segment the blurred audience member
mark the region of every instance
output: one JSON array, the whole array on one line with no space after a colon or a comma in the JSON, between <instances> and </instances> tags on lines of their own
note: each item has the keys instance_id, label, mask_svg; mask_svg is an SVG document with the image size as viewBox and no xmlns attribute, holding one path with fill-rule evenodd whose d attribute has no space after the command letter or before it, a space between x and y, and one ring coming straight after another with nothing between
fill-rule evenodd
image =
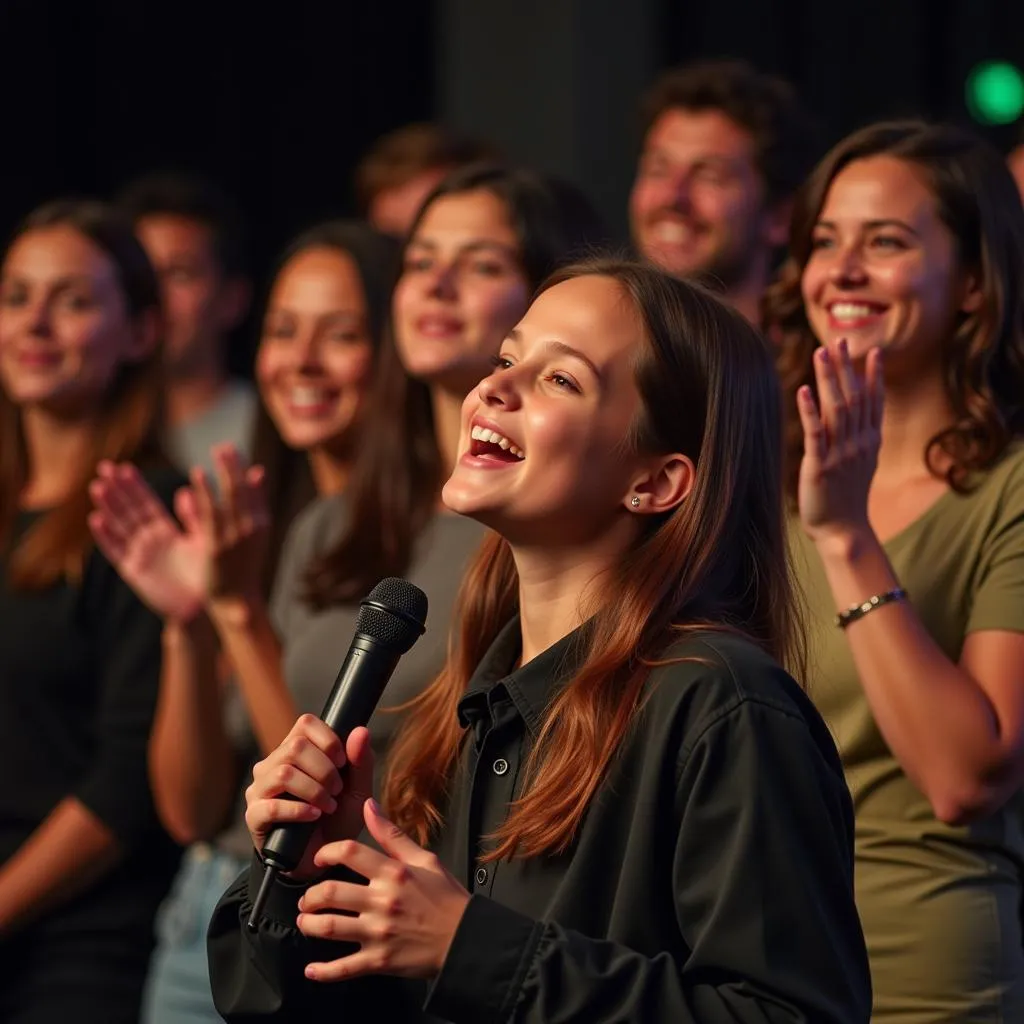
<instances>
[{"instance_id":1,"label":"blurred audience member","mask_svg":"<svg viewBox=\"0 0 1024 1024\"><path fill-rule=\"evenodd\" d=\"M702 277L751 321L760 320L760 303L779 249L786 245L793 194L809 172L817 155L811 122L791 87L780 79L760 73L741 61L711 61L669 71L654 84L643 107L643 142L630 201L630 216L634 243L642 255L672 275Z\"/></svg>"},{"instance_id":2,"label":"blurred audience member","mask_svg":"<svg viewBox=\"0 0 1024 1024\"><path fill-rule=\"evenodd\" d=\"M355 172L356 197L362 214L379 230L404 239L424 200L449 172L465 165L495 158L493 147L479 141L455 135L439 125L427 123L416 123L399 128L381 137L363 158Z\"/></svg>"},{"instance_id":3,"label":"blurred audience member","mask_svg":"<svg viewBox=\"0 0 1024 1024\"><path fill-rule=\"evenodd\" d=\"M257 400L251 385L227 376L228 336L245 318L251 296L246 271L242 219L232 200L211 182L187 174L159 173L136 180L121 193L120 202L134 220L139 237L157 271L161 283L166 324L165 362L167 377L168 452L184 472L196 465L209 465L211 446L225 441L248 453Z\"/></svg>"},{"instance_id":4,"label":"blurred audience member","mask_svg":"<svg viewBox=\"0 0 1024 1024\"><path fill-rule=\"evenodd\" d=\"M157 494L168 498L180 480L161 458L159 442L161 397L159 286L129 221L102 203L63 200L38 209L19 228L3 259L0 275L0 770L8 781L0 801L0 1019L7 1024L135 1024L153 937L153 917L173 875L179 853L158 825L146 771L147 745L157 700L161 661L160 625L90 542L88 485L100 459L132 459Z\"/></svg>"},{"instance_id":5,"label":"blurred audience member","mask_svg":"<svg viewBox=\"0 0 1024 1024\"><path fill-rule=\"evenodd\" d=\"M172 894L162 909L142 1019L149 1024L220 1020L211 1001L204 929L224 885L242 870L249 850L238 839L245 775L260 751L257 740L282 713L292 718L291 698L284 695L285 712L245 661L240 662L242 691L231 690L225 708L215 675L214 645L200 590L160 588L167 565L144 563L140 545L173 544L178 531L163 511L148 498L134 469L106 467L93 492L100 508L113 497L151 529L124 539L115 515L95 517L98 538L142 597L165 619L166 666L152 742L150 764L159 812L171 833L183 843L193 843ZM346 488L366 417L366 401L398 262L398 244L359 222L322 223L301 234L286 250L275 273L263 317L256 371L262 401L255 443L270 520L255 542L238 544L245 561L232 567L253 594L265 592L279 562L284 535L294 516L317 494L339 494ZM215 459L223 494L234 497L238 454L220 449ZM197 512L187 491L179 500L183 521L191 523ZM318 698L334 677L309 677ZM217 565L222 590L230 585L232 566Z\"/></svg>"},{"instance_id":6,"label":"blurred audience member","mask_svg":"<svg viewBox=\"0 0 1024 1024\"><path fill-rule=\"evenodd\" d=\"M871 958L875 1024L930 1024L937 1021L1024 1021L1024 939L1021 926L1024 793L1024 406L1024 213L1002 159L985 143L957 129L913 123L871 125L841 141L815 170L794 211L791 257L767 298L768 325L780 330L779 365L787 396L789 493L800 522L793 529L795 567L808 600L809 690L834 731L854 800L856 819L856 895Z\"/></svg>"}]
</instances>

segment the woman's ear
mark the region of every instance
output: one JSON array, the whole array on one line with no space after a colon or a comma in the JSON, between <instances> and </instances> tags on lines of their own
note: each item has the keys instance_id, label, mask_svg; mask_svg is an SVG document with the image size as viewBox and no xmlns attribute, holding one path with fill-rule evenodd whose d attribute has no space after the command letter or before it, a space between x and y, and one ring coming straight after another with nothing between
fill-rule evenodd
<instances>
[{"instance_id":1,"label":"woman's ear","mask_svg":"<svg viewBox=\"0 0 1024 1024\"><path fill-rule=\"evenodd\" d=\"M666 456L662 456L648 465L643 473L635 478L628 492L622 502L630 512L647 515L658 515L670 512L683 502L691 492L695 481L695 468L691 460L686 456L677 453Z\"/></svg>"}]
</instances>

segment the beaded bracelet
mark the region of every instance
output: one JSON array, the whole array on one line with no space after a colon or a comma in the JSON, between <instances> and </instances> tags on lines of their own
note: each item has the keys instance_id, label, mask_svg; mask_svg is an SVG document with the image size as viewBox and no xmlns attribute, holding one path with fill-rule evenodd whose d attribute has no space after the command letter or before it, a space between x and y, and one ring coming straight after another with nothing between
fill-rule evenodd
<instances>
[{"instance_id":1,"label":"beaded bracelet","mask_svg":"<svg viewBox=\"0 0 1024 1024\"><path fill-rule=\"evenodd\" d=\"M875 595L863 602L837 614L834 621L836 626L841 629L845 629L851 624L877 608L892 602L905 599L907 595L904 589L896 588L885 593Z\"/></svg>"}]
</instances>

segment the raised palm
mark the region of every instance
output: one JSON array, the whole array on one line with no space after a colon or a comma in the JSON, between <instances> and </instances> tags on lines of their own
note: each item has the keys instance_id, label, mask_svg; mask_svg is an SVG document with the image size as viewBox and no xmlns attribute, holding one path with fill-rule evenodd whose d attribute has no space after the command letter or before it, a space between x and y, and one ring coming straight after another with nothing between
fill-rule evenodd
<instances>
[{"instance_id":1,"label":"raised palm","mask_svg":"<svg viewBox=\"0 0 1024 1024\"><path fill-rule=\"evenodd\" d=\"M142 601L161 617L188 622L202 610L207 597L211 568L210 542L197 517L193 492L187 488L179 490L174 506L182 525L176 522L133 466L103 463L89 491L96 510L90 515L89 524L100 549Z\"/></svg>"}]
</instances>

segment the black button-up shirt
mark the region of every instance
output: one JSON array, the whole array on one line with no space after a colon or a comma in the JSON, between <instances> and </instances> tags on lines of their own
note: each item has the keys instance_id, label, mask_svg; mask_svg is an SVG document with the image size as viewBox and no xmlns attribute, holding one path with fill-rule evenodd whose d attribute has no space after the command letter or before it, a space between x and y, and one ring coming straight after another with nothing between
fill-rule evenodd
<instances>
[{"instance_id":1,"label":"black button-up shirt","mask_svg":"<svg viewBox=\"0 0 1024 1024\"><path fill-rule=\"evenodd\" d=\"M485 838L501 824L522 785L522 770L552 695L573 675L578 632L513 672L519 649L518 623L511 623L493 644L458 708L467 738L436 852L472 895L441 972L430 984L375 977L322 986L303 978L304 963L344 956L352 947L307 940L294 928L300 886L278 883L255 937L244 926L261 873L258 863L225 894L210 925L209 944L214 1000L227 1020L450 1021L456 1024L652 1022L806 1022L833 1024L869 1021L871 999L866 953L853 899L852 809L834 745L821 719L793 681L751 643L730 634L705 632L676 642L650 676L642 706L568 852L560 856L481 863Z\"/></svg>"}]
</instances>

